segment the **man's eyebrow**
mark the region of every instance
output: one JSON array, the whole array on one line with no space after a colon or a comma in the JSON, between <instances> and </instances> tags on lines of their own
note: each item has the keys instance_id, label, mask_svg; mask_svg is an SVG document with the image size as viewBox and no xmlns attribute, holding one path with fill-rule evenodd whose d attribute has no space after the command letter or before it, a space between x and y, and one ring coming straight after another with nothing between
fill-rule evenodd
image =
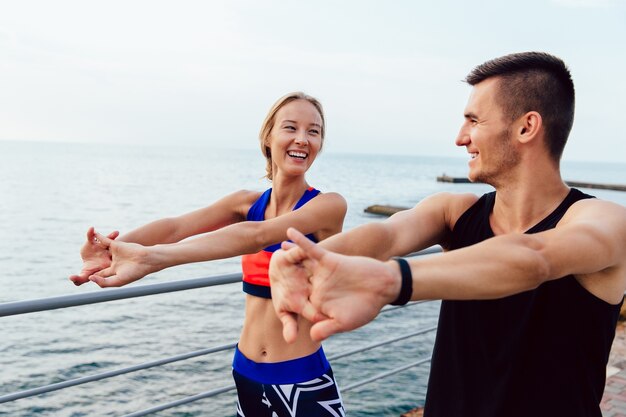
<instances>
[{"instance_id":1,"label":"man's eyebrow","mask_svg":"<svg viewBox=\"0 0 626 417\"><path fill-rule=\"evenodd\" d=\"M476 114L472 112L466 112L464 115L465 118L468 119L476 119L478 118Z\"/></svg>"}]
</instances>

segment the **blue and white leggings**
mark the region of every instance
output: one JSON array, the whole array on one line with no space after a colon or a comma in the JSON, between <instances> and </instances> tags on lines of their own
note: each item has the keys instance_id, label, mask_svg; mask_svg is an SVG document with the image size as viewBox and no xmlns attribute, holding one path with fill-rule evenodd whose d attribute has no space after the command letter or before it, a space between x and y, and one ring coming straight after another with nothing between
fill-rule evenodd
<instances>
[{"instance_id":1,"label":"blue and white leggings","mask_svg":"<svg viewBox=\"0 0 626 417\"><path fill-rule=\"evenodd\" d=\"M237 417L345 417L345 412L340 394L331 369L321 347L318 351L308 356L278 363L257 363L247 358L236 348L233 363L233 375L236 385L238 394Z\"/></svg>"}]
</instances>

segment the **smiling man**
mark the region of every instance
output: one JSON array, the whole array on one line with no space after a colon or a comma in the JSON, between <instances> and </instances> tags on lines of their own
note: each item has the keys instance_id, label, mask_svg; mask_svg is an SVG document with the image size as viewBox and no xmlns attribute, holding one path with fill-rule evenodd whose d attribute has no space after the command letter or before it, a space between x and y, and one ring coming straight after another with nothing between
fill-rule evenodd
<instances>
[{"instance_id":1,"label":"smiling man","mask_svg":"<svg viewBox=\"0 0 626 417\"><path fill-rule=\"evenodd\" d=\"M272 259L270 270L274 306L283 323L283 335L288 341L296 337L298 313L315 323L310 331L316 341L338 332L352 330L372 320L384 305L423 299L443 299L432 362L425 408L426 417L516 417L536 416L601 417L599 405L604 390L606 365L626 285L626 208L567 187L560 176L560 159L574 120L574 86L567 66L558 58L545 53L527 52L497 58L476 67L465 79L472 88L456 144L465 147L470 156L469 179L493 184L495 191L479 197L471 194L436 194L383 222L364 225L315 245L292 228L287 234L296 245L286 244ZM444 255L408 260L392 259L436 244L443 246Z\"/></svg>"}]
</instances>

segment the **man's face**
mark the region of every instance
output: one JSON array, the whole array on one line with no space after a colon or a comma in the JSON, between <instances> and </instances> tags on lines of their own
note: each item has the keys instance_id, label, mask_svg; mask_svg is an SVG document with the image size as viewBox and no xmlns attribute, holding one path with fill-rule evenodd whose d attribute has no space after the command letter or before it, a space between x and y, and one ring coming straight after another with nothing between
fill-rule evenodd
<instances>
[{"instance_id":1,"label":"man's face","mask_svg":"<svg viewBox=\"0 0 626 417\"><path fill-rule=\"evenodd\" d=\"M501 80L497 78L491 78L474 85L464 112L464 122L456 140L457 146L465 146L470 156L468 179L474 182L483 182L496 185L500 179L512 173L512 169L517 165L520 157L510 133L511 122L503 115L502 109L497 100L498 84Z\"/></svg>"}]
</instances>

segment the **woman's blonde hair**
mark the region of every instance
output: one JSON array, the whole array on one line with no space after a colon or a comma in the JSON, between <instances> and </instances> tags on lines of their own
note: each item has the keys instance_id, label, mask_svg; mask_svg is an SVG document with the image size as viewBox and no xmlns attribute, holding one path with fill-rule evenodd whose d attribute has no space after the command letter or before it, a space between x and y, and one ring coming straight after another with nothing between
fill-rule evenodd
<instances>
[{"instance_id":1,"label":"woman's blonde hair","mask_svg":"<svg viewBox=\"0 0 626 417\"><path fill-rule=\"evenodd\" d=\"M270 181L273 178L271 153L269 143L270 134L275 124L277 112L283 107L293 101L301 99L309 102L316 108L321 118L321 122L320 135L322 140L321 144L323 145L325 134L325 121L323 109L321 104L317 99L302 92L293 92L282 97L276 101L269 111L264 121L260 130L259 137L261 149L263 154L266 159L266 176Z\"/></svg>"}]
</instances>

